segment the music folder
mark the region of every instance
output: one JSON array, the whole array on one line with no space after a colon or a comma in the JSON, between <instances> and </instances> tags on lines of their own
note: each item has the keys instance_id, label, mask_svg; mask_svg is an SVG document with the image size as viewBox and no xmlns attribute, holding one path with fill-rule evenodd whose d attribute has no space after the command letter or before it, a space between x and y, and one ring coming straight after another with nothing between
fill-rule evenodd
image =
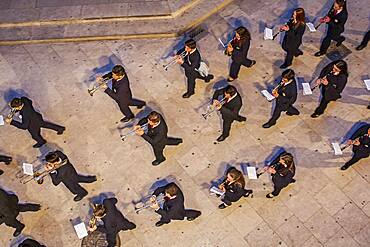
<instances>
[{"instance_id":1,"label":"music folder","mask_svg":"<svg viewBox=\"0 0 370 247\"><path fill-rule=\"evenodd\" d=\"M273 30L269 28L265 27L264 32L264 39L267 40L273 40Z\"/></svg>"},{"instance_id":2,"label":"music folder","mask_svg":"<svg viewBox=\"0 0 370 247\"><path fill-rule=\"evenodd\" d=\"M310 84L308 83L302 83L303 91L303 95L312 95L312 91L310 87Z\"/></svg>"},{"instance_id":3,"label":"music folder","mask_svg":"<svg viewBox=\"0 0 370 247\"><path fill-rule=\"evenodd\" d=\"M74 228L79 239L81 239L89 235L88 234L88 233L84 222L81 222L75 225L73 225Z\"/></svg>"},{"instance_id":4,"label":"music folder","mask_svg":"<svg viewBox=\"0 0 370 247\"><path fill-rule=\"evenodd\" d=\"M364 79L364 82L366 86L367 90L370 90L370 79L366 79L365 81Z\"/></svg>"},{"instance_id":5,"label":"music folder","mask_svg":"<svg viewBox=\"0 0 370 247\"><path fill-rule=\"evenodd\" d=\"M23 173L26 175L33 176L34 174L33 168L33 164L25 163L23 163Z\"/></svg>"},{"instance_id":6,"label":"music folder","mask_svg":"<svg viewBox=\"0 0 370 247\"><path fill-rule=\"evenodd\" d=\"M210 192L216 194L220 195L220 196L224 195L225 192L224 192L218 188L214 186L213 185L210 189Z\"/></svg>"},{"instance_id":7,"label":"music folder","mask_svg":"<svg viewBox=\"0 0 370 247\"><path fill-rule=\"evenodd\" d=\"M339 143L332 143L333 148L334 150L334 154L337 155L342 155L343 154L341 149Z\"/></svg>"},{"instance_id":8,"label":"music folder","mask_svg":"<svg viewBox=\"0 0 370 247\"><path fill-rule=\"evenodd\" d=\"M309 22L307 23L306 24L308 28L309 28L310 32L316 32L316 29L314 25L312 24L314 23Z\"/></svg>"},{"instance_id":9,"label":"music folder","mask_svg":"<svg viewBox=\"0 0 370 247\"><path fill-rule=\"evenodd\" d=\"M1 114L0 117L0 126L3 126L5 124L4 119L4 118Z\"/></svg>"},{"instance_id":10,"label":"music folder","mask_svg":"<svg viewBox=\"0 0 370 247\"><path fill-rule=\"evenodd\" d=\"M254 167L247 167L247 172L249 180L250 179L257 179L257 177L256 168Z\"/></svg>"},{"instance_id":11,"label":"music folder","mask_svg":"<svg viewBox=\"0 0 370 247\"><path fill-rule=\"evenodd\" d=\"M268 101L271 101L276 98L267 91L268 90L262 90L261 93L265 96Z\"/></svg>"}]
</instances>

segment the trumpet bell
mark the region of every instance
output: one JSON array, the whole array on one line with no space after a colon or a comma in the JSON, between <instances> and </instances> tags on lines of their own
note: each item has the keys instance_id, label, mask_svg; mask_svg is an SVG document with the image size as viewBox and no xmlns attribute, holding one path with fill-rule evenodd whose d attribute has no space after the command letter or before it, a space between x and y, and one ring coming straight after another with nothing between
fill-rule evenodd
<instances>
[{"instance_id":1,"label":"trumpet bell","mask_svg":"<svg viewBox=\"0 0 370 247\"><path fill-rule=\"evenodd\" d=\"M90 96L94 96L93 95L95 91L94 88L92 89L88 89L88 94L89 92Z\"/></svg>"}]
</instances>

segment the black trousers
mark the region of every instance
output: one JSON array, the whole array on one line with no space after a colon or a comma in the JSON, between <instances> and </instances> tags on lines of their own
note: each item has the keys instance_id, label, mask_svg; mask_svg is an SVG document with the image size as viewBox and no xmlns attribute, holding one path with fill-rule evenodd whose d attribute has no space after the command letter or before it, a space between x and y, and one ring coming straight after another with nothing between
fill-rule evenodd
<instances>
[{"instance_id":1,"label":"black trousers","mask_svg":"<svg viewBox=\"0 0 370 247\"><path fill-rule=\"evenodd\" d=\"M223 127L222 134L224 137L228 137L230 133L231 126L234 121L233 119L223 119Z\"/></svg>"},{"instance_id":2,"label":"black trousers","mask_svg":"<svg viewBox=\"0 0 370 247\"><path fill-rule=\"evenodd\" d=\"M298 55L303 53L299 48L295 49L291 49L290 47L286 47L283 43L282 49L283 47L283 50L287 52L285 59L284 64L289 65L291 65L293 61L294 56L298 56Z\"/></svg>"},{"instance_id":3,"label":"black trousers","mask_svg":"<svg viewBox=\"0 0 370 247\"><path fill-rule=\"evenodd\" d=\"M38 143L45 143L46 141L41 135L41 128L50 129L56 131L56 132L61 131L66 127L60 126L60 125L45 121L43 121L40 126L30 127L32 128L28 129L29 133L30 133L32 138Z\"/></svg>"},{"instance_id":4,"label":"black trousers","mask_svg":"<svg viewBox=\"0 0 370 247\"><path fill-rule=\"evenodd\" d=\"M354 151L353 155L351 159L344 164L346 165L344 166L349 167L356 163L360 160L364 158L370 157L368 156L370 155L362 152L360 152L356 150L356 146L354 146L353 151Z\"/></svg>"},{"instance_id":5,"label":"black trousers","mask_svg":"<svg viewBox=\"0 0 370 247\"><path fill-rule=\"evenodd\" d=\"M137 99L131 98L131 99L127 101L117 102L118 105L121 111L124 116L130 118L134 118L134 114L133 113L130 109L129 106L136 106L141 107L145 105L146 104L144 101Z\"/></svg>"},{"instance_id":6,"label":"black trousers","mask_svg":"<svg viewBox=\"0 0 370 247\"><path fill-rule=\"evenodd\" d=\"M65 185L70 191L71 193L76 195L83 196L87 195L89 193L78 183L91 183L96 181L96 180L95 176L88 176L78 175L78 179L77 182L71 182L65 183L62 181Z\"/></svg>"},{"instance_id":7,"label":"black trousers","mask_svg":"<svg viewBox=\"0 0 370 247\"><path fill-rule=\"evenodd\" d=\"M336 41L337 43L342 42L345 40L345 37L344 37L339 34L340 35L326 35L326 37L324 38L320 47L320 52L325 53L326 53L329 47L332 40Z\"/></svg>"},{"instance_id":8,"label":"black trousers","mask_svg":"<svg viewBox=\"0 0 370 247\"><path fill-rule=\"evenodd\" d=\"M293 115L299 115L299 111L292 105L289 105L288 108L284 107L281 105L277 103L274 109L272 116L269 121L269 123L274 124L275 124L279 117L280 117L281 113L281 112L285 111L290 114Z\"/></svg>"},{"instance_id":9,"label":"black trousers","mask_svg":"<svg viewBox=\"0 0 370 247\"><path fill-rule=\"evenodd\" d=\"M368 43L370 39L370 29L365 35L361 43L361 45L367 46Z\"/></svg>"},{"instance_id":10,"label":"black trousers","mask_svg":"<svg viewBox=\"0 0 370 247\"><path fill-rule=\"evenodd\" d=\"M318 115L320 115L324 113L325 109L326 109L328 104L331 101L327 101L324 96L323 98L322 96L319 106L315 109L314 113Z\"/></svg>"},{"instance_id":11,"label":"black trousers","mask_svg":"<svg viewBox=\"0 0 370 247\"><path fill-rule=\"evenodd\" d=\"M17 215L7 216L2 216L4 217L0 218L0 222L2 222L6 225L13 228L18 229L23 228L24 226L24 224L17 220L18 213ZM36 211L37 211L40 209L40 205L38 204L29 203L26 203L22 204L18 204L18 208L19 212Z\"/></svg>"},{"instance_id":12,"label":"black trousers","mask_svg":"<svg viewBox=\"0 0 370 247\"><path fill-rule=\"evenodd\" d=\"M240 69L242 65L246 67L250 67L252 64L252 60L250 60L248 58L241 62L238 62L232 61L230 68L229 76L234 79L238 78L238 75L240 71Z\"/></svg>"},{"instance_id":13,"label":"black trousers","mask_svg":"<svg viewBox=\"0 0 370 247\"><path fill-rule=\"evenodd\" d=\"M190 209L186 209L185 212L185 217L188 218L196 218L200 216L201 214L201 212L197 210ZM166 224L171 222L171 219L161 216L161 217L160 221L164 223L166 223ZM175 220L184 220L182 219L172 219Z\"/></svg>"},{"instance_id":14,"label":"black trousers","mask_svg":"<svg viewBox=\"0 0 370 247\"><path fill-rule=\"evenodd\" d=\"M163 151L166 145L173 145L175 146L180 144L181 142L182 144L182 139L180 138L167 137L166 143L164 144L156 145L152 145L153 150L155 155L156 160L163 161L165 158L163 154Z\"/></svg>"},{"instance_id":15,"label":"black trousers","mask_svg":"<svg viewBox=\"0 0 370 247\"><path fill-rule=\"evenodd\" d=\"M187 76L189 75L186 75L187 79L187 93L192 94L196 93L195 92L195 87L196 79L200 79L204 80L207 78L202 76L197 72L197 75L192 75L194 74Z\"/></svg>"},{"instance_id":16,"label":"black trousers","mask_svg":"<svg viewBox=\"0 0 370 247\"><path fill-rule=\"evenodd\" d=\"M10 156L0 155L0 162L8 162L12 160L12 158Z\"/></svg>"}]
</instances>

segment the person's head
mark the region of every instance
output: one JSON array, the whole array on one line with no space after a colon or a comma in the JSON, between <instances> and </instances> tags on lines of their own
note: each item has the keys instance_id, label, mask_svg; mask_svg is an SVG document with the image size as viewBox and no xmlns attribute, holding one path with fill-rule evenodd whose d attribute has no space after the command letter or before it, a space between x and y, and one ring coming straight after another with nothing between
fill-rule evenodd
<instances>
[{"instance_id":1,"label":"person's head","mask_svg":"<svg viewBox=\"0 0 370 247\"><path fill-rule=\"evenodd\" d=\"M160 121L160 114L155 111L152 111L148 116L148 124L152 126L153 126L157 125Z\"/></svg>"},{"instance_id":2,"label":"person's head","mask_svg":"<svg viewBox=\"0 0 370 247\"><path fill-rule=\"evenodd\" d=\"M236 29L235 30L235 38L238 40L242 40L242 41L246 40L250 40L251 38L251 36L249 32L245 27L241 26Z\"/></svg>"},{"instance_id":3,"label":"person's head","mask_svg":"<svg viewBox=\"0 0 370 247\"><path fill-rule=\"evenodd\" d=\"M194 50L196 47L196 41L192 39L188 39L190 40L185 41L185 50L186 52L190 52Z\"/></svg>"},{"instance_id":4,"label":"person's head","mask_svg":"<svg viewBox=\"0 0 370 247\"><path fill-rule=\"evenodd\" d=\"M226 97L224 98L230 98L234 96L237 92L236 88L234 86L230 85L228 85L225 90L224 96Z\"/></svg>"},{"instance_id":5,"label":"person's head","mask_svg":"<svg viewBox=\"0 0 370 247\"><path fill-rule=\"evenodd\" d=\"M237 183L241 185L243 188L245 185L245 181L242 172L236 169L236 168L232 168L228 171L226 179L229 183Z\"/></svg>"},{"instance_id":6,"label":"person's head","mask_svg":"<svg viewBox=\"0 0 370 247\"><path fill-rule=\"evenodd\" d=\"M370 134L370 128L369 126L367 133L369 136Z\"/></svg>"},{"instance_id":7,"label":"person's head","mask_svg":"<svg viewBox=\"0 0 370 247\"><path fill-rule=\"evenodd\" d=\"M334 9L337 11L339 11L345 8L346 6L346 1L344 0L335 0L334 5Z\"/></svg>"},{"instance_id":8,"label":"person's head","mask_svg":"<svg viewBox=\"0 0 370 247\"><path fill-rule=\"evenodd\" d=\"M296 22L301 24L305 24L305 12L303 8L298 8L296 9L295 9L293 13L293 17Z\"/></svg>"},{"instance_id":9,"label":"person's head","mask_svg":"<svg viewBox=\"0 0 370 247\"><path fill-rule=\"evenodd\" d=\"M122 65L115 65L112 70L112 77L114 80L118 80L123 79L121 78L125 75L125 71Z\"/></svg>"},{"instance_id":10,"label":"person's head","mask_svg":"<svg viewBox=\"0 0 370 247\"><path fill-rule=\"evenodd\" d=\"M12 100L9 105L10 105L10 107L17 110L21 110L23 106L23 102L22 102L21 98L16 98L12 99Z\"/></svg>"},{"instance_id":11,"label":"person's head","mask_svg":"<svg viewBox=\"0 0 370 247\"><path fill-rule=\"evenodd\" d=\"M178 189L176 185L175 184L172 184L168 185L165 189L165 196L172 198L173 197L177 195L178 191Z\"/></svg>"},{"instance_id":12,"label":"person's head","mask_svg":"<svg viewBox=\"0 0 370 247\"><path fill-rule=\"evenodd\" d=\"M288 153L281 155L281 156L279 160L279 163L283 164L284 166L289 167L292 165L293 161L293 156L289 153Z\"/></svg>"},{"instance_id":13,"label":"person's head","mask_svg":"<svg viewBox=\"0 0 370 247\"><path fill-rule=\"evenodd\" d=\"M348 76L348 70L347 63L343 60L338 60L333 62L333 66L332 71L334 75L343 74L347 76Z\"/></svg>"},{"instance_id":14,"label":"person's head","mask_svg":"<svg viewBox=\"0 0 370 247\"><path fill-rule=\"evenodd\" d=\"M295 75L295 74L294 70L290 69L285 70L282 74L282 80L285 82L287 82L293 79L294 79Z\"/></svg>"},{"instance_id":15,"label":"person's head","mask_svg":"<svg viewBox=\"0 0 370 247\"><path fill-rule=\"evenodd\" d=\"M91 205L93 209L93 215L97 218L101 218L105 216L106 214L106 210L104 206L105 205L99 204L91 204Z\"/></svg>"},{"instance_id":16,"label":"person's head","mask_svg":"<svg viewBox=\"0 0 370 247\"><path fill-rule=\"evenodd\" d=\"M45 157L45 161L50 164L54 164L52 165L58 164L61 160L57 153L55 152L49 152Z\"/></svg>"}]
</instances>

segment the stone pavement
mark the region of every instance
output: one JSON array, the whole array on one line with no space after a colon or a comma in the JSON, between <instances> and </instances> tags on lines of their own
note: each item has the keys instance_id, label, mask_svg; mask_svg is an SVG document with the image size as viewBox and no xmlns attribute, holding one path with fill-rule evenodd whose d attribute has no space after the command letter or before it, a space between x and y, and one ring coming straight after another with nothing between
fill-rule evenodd
<instances>
[{"instance_id":1,"label":"stone pavement","mask_svg":"<svg viewBox=\"0 0 370 247\"><path fill-rule=\"evenodd\" d=\"M370 98L362 80L369 77L368 61L370 50L355 51L369 25L363 21L368 15L366 1L349 1L349 20L346 25L344 45L352 51L345 60L349 63L349 81L340 101L330 104L325 114L317 119L311 119L310 115L318 104L319 94L318 90L311 96L303 96L301 87L296 105L302 115L287 118L283 113L276 126L266 130L260 126L269 119L272 107L259 92L263 88L272 88L275 80L281 73L279 67L285 55L277 41L263 41L264 25L275 26L286 21L291 10L299 6L304 7L309 21L327 11L320 1L271 1L245 0L235 2L203 23L208 29L209 34L198 42L201 53L215 75L215 80L208 84L197 82L196 95L187 100L180 98L185 89L185 77L177 65L165 72L162 67L174 47L180 47L182 39L133 40L59 44L47 44L0 47L0 83L2 114L8 114L6 104L13 96L26 95L32 99L36 108L49 120L65 125L67 129L64 135L58 136L49 131L42 131L49 144L39 150L32 149L33 142L27 132L8 126L0 128L1 153L11 154L15 161L12 165L0 167L6 172L1 176L0 185L16 193L22 201L38 202L43 205L42 211L35 213L21 213L19 219L27 225L23 234L31 236L50 247L73 247L81 245L69 220L79 217L87 223L89 218L89 200L95 200L102 192L119 198L118 207L126 217L136 223L138 229L119 233L124 246L223 246L344 246L370 246L370 188L369 159L365 159L344 172L338 169L352 155L349 149L341 156L334 156L330 143L344 137L358 121L370 121L368 106ZM169 136L183 137L184 143L177 147L167 147L164 152L168 160L156 168L150 164L154 157L150 146L140 138L133 136L122 142L119 135L128 132L131 126L116 123L122 116L114 102L105 94L98 92L92 98L86 93L96 75L107 71L118 63L124 64L129 76L134 97L146 100L149 106L141 111L133 110L140 118L153 109L163 113L169 127ZM238 80L232 83L241 92L244 104L240 114L247 116L247 123L233 125L230 137L223 143L213 144L221 129L220 117L216 114L205 121L201 116L215 88L225 85L229 60L223 53L217 38L227 39L233 28L242 23L252 32L252 43L249 56L258 62L252 69L243 68ZM261 166L277 150L282 147L293 154L297 165L296 183L283 190L277 198L267 200L264 195L272 190L270 177L264 174L257 180L247 180L247 187L254 190L253 198L245 198L223 210L218 210L219 199L208 194L210 183L221 177L228 165L234 165L238 168L245 163ZM80 173L95 174L99 177L98 182L83 186L89 190L89 197L75 204L73 197L62 184L55 188L47 178L41 187L35 183L21 185L15 176L22 162L32 162L39 156L55 148L63 150ZM135 214L133 202L146 194L155 182L177 181L184 193L186 207L202 210L202 216L193 222L179 221L157 228L153 225L160 217L150 210ZM294 61L293 67L300 82L312 80L330 60L313 57L325 29L321 27L318 33L306 33L304 37L303 55ZM0 246L8 246L14 241L12 237L13 230L1 224ZM9 3L8 8L16 1L2 1ZM38 4L50 1L32 1Z\"/></svg>"}]
</instances>

